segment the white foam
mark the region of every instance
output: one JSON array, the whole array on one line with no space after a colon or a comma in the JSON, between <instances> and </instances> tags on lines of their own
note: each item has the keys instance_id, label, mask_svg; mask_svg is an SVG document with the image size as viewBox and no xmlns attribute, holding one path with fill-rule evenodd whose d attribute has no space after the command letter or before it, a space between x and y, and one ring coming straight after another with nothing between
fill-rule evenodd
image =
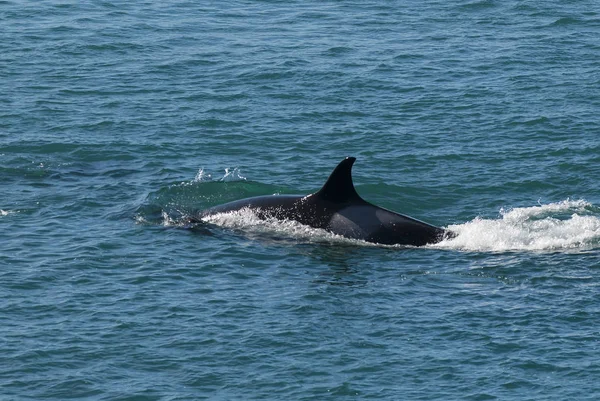
<instances>
[{"instance_id":1,"label":"white foam","mask_svg":"<svg viewBox=\"0 0 600 401\"><path fill-rule=\"evenodd\" d=\"M500 210L500 217L496 219L485 219L478 217L464 224L451 225L446 228L457 233L457 237L434 245L438 247L472 251L509 251L520 250L535 251L581 249L588 249L598 246L600 239L600 217L591 213L592 204L582 200L575 201L567 200L561 202L529 207Z\"/></svg>"},{"instance_id":2,"label":"white foam","mask_svg":"<svg viewBox=\"0 0 600 401\"><path fill-rule=\"evenodd\" d=\"M15 213L15 211L10 210L6 210L0 209L0 217L3 217L8 215L11 214Z\"/></svg>"},{"instance_id":3,"label":"white foam","mask_svg":"<svg viewBox=\"0 0 600 401\"><path fill-rule=\"evenodd\" d=\"M181 226L184 224L183 221L178 220L171 217L167 212L163 210L161 213L162 221L162 225L165 227Z\"/></svg>"},{"instance_id":4,"label":"white foam","mask_svg":"<svg viewBox=\"0 0 600 401\"><path fill-rule=\"evenodd\" d=\"M143 216L138 214L134 216L134 219L137 224L149 224L149 221Z\"/></svg>"},{"instance_id":5,"label":"white foam","mask_svg":"<svg viewBox=\"0 0 600 401\"><path fill-rule=\"evenodd\" d=\"M225 213L220 213L202 218L203 221L226 228L237 230L243 230L244 233L249 235L258 234L282 236L282 238L291 238L305 242L323 242L346 243L352 243L364 245L375 245L362 241L350 239L332 233L325 230L311 227L292 220L279 220L274 218L264 219L259 218L255 212L247 207L239 210Z\"/></svg>"},{"instance_id":6,"label":"white foam","mask_svg":"<svg viewBox=\"0 0 600 401\"><path fill-rule=\"evenodd\" d=\"M478 217L466 223L447 226L446 228L458 234L456 238L446 240L427 247L471 251L548 251L578 249L588 249L600 246L600 217L591 211L593 207L590 203L581 200L575 201L567 200L562 202L500 211L500 216L496 219L486 219ZM274 235L309 242L349 243L362 246L384 246L358 240L348 239L323 230L310 227L291 220L261 219L251 209L247 209L209 216L202 219L206 222L230 229L241 230L247 235L259 234ZM162 215L166 225L173 224L166 215Z\"/></svg>"}]
</instances>

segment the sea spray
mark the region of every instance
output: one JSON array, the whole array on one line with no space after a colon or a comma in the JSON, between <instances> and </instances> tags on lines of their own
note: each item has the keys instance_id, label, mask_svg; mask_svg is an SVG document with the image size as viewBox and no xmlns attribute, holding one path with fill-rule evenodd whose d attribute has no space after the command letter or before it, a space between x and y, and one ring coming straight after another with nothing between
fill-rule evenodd
<instances>
[{"instance_id":1,"label":"sea spray","mask_svg":"<svg viewBox=\"0 0 600 401\"><path fill-rule=\"evenodd\" d=\"M451 225L446 228L458 234L456 238L444 241L435 245L438 247L474 251L502 251L525 250L529 251L562 250L581 248L593 248L600 239L600 216L591 213L592 205L584 200L566 200L560 202L500 211L500 217L496 219L486 219L479 217L462 224Z\"/></svg>"},{"instance_id":2,"label":"sea spray","mask_svg":"<svg viewBox=\"0 0 600 401\"><path fill-rule=\"evenodd\" d=\"M244 208L240 210L212 215L203 218L204 222L216 225L225 228L243 232L246 235L251 237L256 236L288 238L303 242L329 242L354 243L368 245L375 245L364 241L346 238L329 232L325 230L308 226L293 220L279 220L275 218L262 219L252 210L248 208Z\"/></svg>"},{"instance_id":3,"label":"sea spray","mask_svg":"<svg viewBox=\"0 0 600 401\"><path fill-rule=\"evenodd\" d=\"M496 252L521 250L530 251L545 251L592 248L600 242L600 216L594 214L590 203L580 200L576 201L566 200L561 202L529 207L514 208L500 211L500 217L496 219L486 219L478 217L466 223L451 225L446 228L458 234L456 238L445 240L429 247L470 251L492 251ZM352 240L318 229L303 225L294 221L283 221L275 219L260 219L251 209L243 209L238 211L213 215L202 219L208 223L242 232L248 235L274 235L309 242L349 243L369 246L378 245L358 240Z\"/></svg>"}]
</instances>

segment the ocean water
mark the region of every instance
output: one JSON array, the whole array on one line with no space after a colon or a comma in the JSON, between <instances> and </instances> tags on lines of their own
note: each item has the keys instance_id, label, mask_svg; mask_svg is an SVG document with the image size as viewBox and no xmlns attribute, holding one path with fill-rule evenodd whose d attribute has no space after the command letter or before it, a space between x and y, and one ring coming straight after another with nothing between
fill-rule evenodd
<instances>
[{"instance_id":1,"label":"ocean water","mask_svg":"<svg viewBox=\"0 0 600 401\"><path fill-rule=\"evenodd\" d=\"M600 6L594 1L272 1L0 1L0 400L350 400L597 400L600 392ZM309 193L318 190L336 164L346 156L355 156L354 178L357 191L368 201L458 232L457 238L421 248L379 246L341 238L291 222L261 221L249 213L219 216L195 227L185 225L186 218L209 206L249 196L279 193Z\"/></svg>"}]
</instances>

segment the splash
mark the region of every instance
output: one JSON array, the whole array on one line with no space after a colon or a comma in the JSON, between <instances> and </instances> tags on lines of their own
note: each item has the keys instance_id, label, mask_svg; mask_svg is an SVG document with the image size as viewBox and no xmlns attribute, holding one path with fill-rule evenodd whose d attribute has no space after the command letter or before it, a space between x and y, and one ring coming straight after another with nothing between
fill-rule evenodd
<instances>
[{"instance_id":1,"label":"splash","mask_svg":"<svg viewBox=\"0 0 600 401\"><path fill-rule=\"evenodd\" d=\"M203 218L203 221L211 224L230 229L243 231L245 235L251 236L256 235L260 237L275 236L279 238L290 238L297 241L311 243L332 243L353 244L374 246L375 245L364 241L345 238L322 229L315 228L305 225L293 220L279 220L274 218L264 219L259 218L255 212L247 207L239 210L225 213L221 213L209 216Z\"/></svg>"},{"instance_id":2,"label":"splash","mask_svg":"<svg viewBox=\"0 0 600 401\"><path fill-rule=\"evenodd\" d=\"M196 183L210 181L212 180L212 175L208 173L203 169L205 168L200 168L197 173L195 177L192 181L192 183Z\"/></svg>"},{"instance_id":3,"label":"splash","mask_svg":"<svg viewBox=\"0 0 600 401\"><path fill-rule=\"evenodd\" d=\"M245 181L246 177L242 176L240 171L237 167L232 170L226 167L225 171L225 175L219 180L224 182L241 181Z\"/></svg>"},{"instance_id":4,"label":"splash","mask_svg":"<svg viewBox=\"0 0 600 401\"><path fill-rule=\"evenodd\" d=\"M600 218L592 205L584 200L566 200L561 202L530 207L516 208L508 210L501 210L499 219L485 219L478 217L464 224L451 225L446 228L459 234L456 238L444 241L434 246L436 247L472 251L513 251L517 250L534 251L547 251L581 249L590 249L600 245Z\"/></svg>"},{"instance_id":5,"label":"splash","mask_svg":"<svg viewBox=\"0 0 600 401\"><path fill-rule=\"evenodd\" d=\"M500 252L505 251L540 251L581 250L592 249L600 246L600 218L597 208L583 200L574 201L567 200L560 202L530 207L516 208L500 211L500 217L496 219L486 219L478 217L466 223L445 227L457 233L458 237L425 247L439 249L452 249L464 251ZM392 246L375 244L360 240L348 239L324 230L310 227L291 220L285 221L274 219L262 220L250 208L237 211L213 215L204 218L205 222L230 229L243 231L245 235L263 235L290 238L304 242L318 242L350 244L361 246L369 246L407 248L406 246ZM167 224L172 224L164 215Z\"/></svg>"},{"instance_id":6,"label":"splash","mask_svg":"<svg viewBox=\"0 0 600 401\"><path fill-rule=\"evenodd\" d=\"M246 181L247 179L241 173L238 167L232 169L228 168L225 168L225 174L217 181L225 182ZM191 183L209 182L214 180L212 174L208 173L204 168L200 168Z\"/></svg>"}]
</instances>

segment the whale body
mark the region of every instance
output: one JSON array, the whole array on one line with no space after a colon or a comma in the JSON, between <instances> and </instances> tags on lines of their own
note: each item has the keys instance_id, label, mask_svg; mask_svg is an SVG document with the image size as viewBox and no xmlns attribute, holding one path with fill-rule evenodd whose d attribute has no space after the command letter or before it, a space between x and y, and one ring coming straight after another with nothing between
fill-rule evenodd
<instances>
[{"instance_id":1,"label":"whale body","mask_svg":"<svg viewBox=\"0 0 600 401\"><path fill-rule=\"evenodd\" d=\"M310 195L270 195L247 198L212 207L201 212L192 222L200 222L203 218L218 214L250 209L261 219L293 220L308 226L321 229L347 238L361 240L378 244L420 246L435 243L454 236L452 232L421 221L374 205L362 199L355 190L352 179L351 170L356 159L348 156L338 164L320 190Z\"/></svg>"}]
</instances>

